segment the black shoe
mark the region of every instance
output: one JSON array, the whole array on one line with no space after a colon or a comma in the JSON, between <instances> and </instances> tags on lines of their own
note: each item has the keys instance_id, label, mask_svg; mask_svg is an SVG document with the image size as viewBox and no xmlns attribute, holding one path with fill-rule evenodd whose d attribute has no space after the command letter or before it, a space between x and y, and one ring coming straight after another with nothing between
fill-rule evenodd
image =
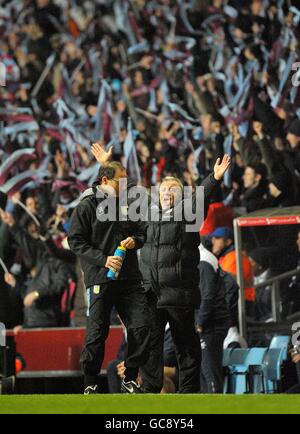
<instances>
[{"instance_id":1,"label":"black shoe","mask_svg":"<svg viewBox=\"0 0 300 434\"><path fill-rule=\"evenodd\" d=\"M134 394L144 393L142 392L141 386L134 381L129 381L125 382L124 379L121 384L121 393Z\"/></svg>"},{"instance_id":2,"label":"black shoe","mask_svg":"<svg viewBox=\"0 0 300 434\"><path fill-rule=\"evenodd\" d=\"M92 385L94 386L90 386L86 387L84 391L84 395L93 394L98 394L99 392L98 385Z\"/></svg>"}]
</instances>

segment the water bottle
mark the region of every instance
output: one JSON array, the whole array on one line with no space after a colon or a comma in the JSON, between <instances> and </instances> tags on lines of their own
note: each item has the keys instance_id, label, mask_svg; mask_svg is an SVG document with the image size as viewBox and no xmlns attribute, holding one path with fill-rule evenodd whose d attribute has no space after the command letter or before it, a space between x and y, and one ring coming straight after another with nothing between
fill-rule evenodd
<instances>
[{"instance_id":1,"label":"water bottle","mask_svg":"<svg viewBox=\"0 0 300 434\"><path fill-rule=\"evenodd\" d=\"M123 263L126 253L126 248L123 247L119 245L115 251L113 256L117 256L121 258ZM107 278L112 279L110 280L115 280L117 279L119 275L119 271L115 270L114 268L110 268L108 272L107 273Z\"/></svg>"}]
</instances>

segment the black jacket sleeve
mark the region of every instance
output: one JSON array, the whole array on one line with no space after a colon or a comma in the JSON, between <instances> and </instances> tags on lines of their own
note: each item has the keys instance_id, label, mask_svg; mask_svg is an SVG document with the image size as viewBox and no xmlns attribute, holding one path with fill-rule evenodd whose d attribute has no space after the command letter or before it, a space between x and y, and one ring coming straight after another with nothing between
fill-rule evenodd
<instances>
[{"instance_id":1,"label":"black jacket sleeve","mask_svg":"<svg viewBox=\"0 0 300 434\"><path fill-rule=\"evenodd\" d=\"M218 291L218 275L213 268L208 262L202 261L200 263L200 285L201 301L200 308L197 313L196 321L198 325L205 327L206 323L213 319L213 314L215 298Z\"/></svg>"},{"instance_id":2,"label":"black jacket sleeve","mask_svg":"<svg viewBox=\"0 0 300 434\"><path fill-rule=\"evenodd\" d=\"M132 237L134 239L135 243L135 250L141 249L144 245L146 241L147 235L147 228L148 226L145 222L141 221L140 221L135 224L135 229L134 233Z\"/></svg>"},{"instance_id":3,"label":"black jacket sleeve","mask_svg":"<svg viewBox=\"0 0 300 434\"><path fill-rule=\"evenodd\" d=\"M204 188L204 220L207 216L209 205L209 200L215 188L220 182L220 181L215 180L213 172L209 175L203 180L201 184Z\"/></svg>"},{"instance_id":4,"label":"black jacket sleeve","mask_svg":"<svg viewBox=\"0 0 300 434\"><path fill-rule=\"evenodd\" d=\"M81 202L74 210L71 219L71 223L68 238L68 242L71 250L78 256L82 258L89 263L93 265L97 265L101 267L105 267L107 256L103 254L103 251L92 246L89 242L92 220L91 211L85 204L85 202Z\"/></svg>"}]
</instances>

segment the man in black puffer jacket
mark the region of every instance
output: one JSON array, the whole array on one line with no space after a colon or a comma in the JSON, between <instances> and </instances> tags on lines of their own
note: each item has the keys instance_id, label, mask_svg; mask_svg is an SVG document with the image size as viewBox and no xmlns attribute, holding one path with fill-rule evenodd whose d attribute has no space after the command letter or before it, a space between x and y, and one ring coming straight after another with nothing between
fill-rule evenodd
<instances>
[{"instance_id":1,"label":"man in black puffer jacket","mask_svg":"<svg viewBox=\"0 0 300 434\"><path fill-rule=\"evenodd\" d=\"M201 355L199 343L195 330L195 321L194 317L195 309L199 302L199 292L198 288L199 280L199 247L200 241L199 232L187 232L187 220L176 221L176 208L185 206L184 201L178 202L178 189L182 191L182 184L177 178L167 177L162 182L160 189L159 221L148 221L147 240L141 251L140 267L142 272L145 288L149 289L148 296L151 314L151 321L152 329L150 357L146 365L142 367L143 387L145 392L159 393L163 383L163 345L165 325L169 323L176 350L179 372L179 393L193 393L199 391L199 384ZM203 181L204 191L204 199L206 203L215 186L219 183L230 164L230 159L226 154L221 162L219 158L214 167L214 172ZM204 214L205 217L207 209L207 204Z\"/></svg>"}]
</instances>

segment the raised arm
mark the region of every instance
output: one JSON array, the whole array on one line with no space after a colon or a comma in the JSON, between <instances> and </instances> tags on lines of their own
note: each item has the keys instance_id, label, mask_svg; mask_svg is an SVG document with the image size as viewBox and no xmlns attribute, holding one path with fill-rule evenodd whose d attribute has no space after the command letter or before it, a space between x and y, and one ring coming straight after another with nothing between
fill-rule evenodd
<instances>
[{"instance_id":1,"label":"raised arm","mask_svg":"<svg viewBox=\"0 0 300 434\"><path fill-rule=\"evenodd\" d=\"M204 217L206 217L209 203L209 199L215 188L218 184L222 180L225 173L228 169L231 163L230 157L226 153L223 157L222 162L220 157L218 158L214 166L214 171L207 177L203 181L201 185L204 187L205 214Z\"/></svg>"}]
</instances>

